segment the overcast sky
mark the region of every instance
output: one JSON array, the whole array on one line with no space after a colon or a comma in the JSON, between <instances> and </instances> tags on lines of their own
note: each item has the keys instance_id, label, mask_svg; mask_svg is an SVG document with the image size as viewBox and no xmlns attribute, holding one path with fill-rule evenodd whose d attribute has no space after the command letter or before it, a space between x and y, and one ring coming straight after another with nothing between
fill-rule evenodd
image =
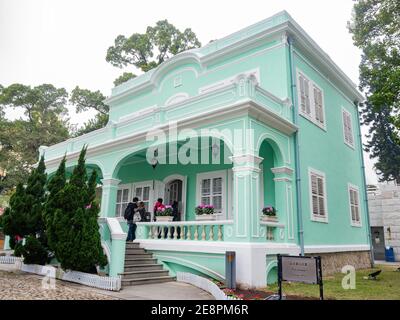
<instances>
[{"instance_id":1,"label":"overcast sky","mask_svg":"<svg viewBox=\"0 0 400 320\"><path fill-rule=\"evenodd\" d=\"M278 0L274 1L264 0L229 1L225 0L203 0L199 1L179 0L140 1L114 0L0 0L0 84L6 86L16 82L34 86L44 83L51 83L58 87L63 87L70 91L77 85L84 88L101 91L108 96L113 86L113 80L125 71L135 71L115 68L105 61L106 51L118 34L129 36L134 32L145 32L146 27L162 19L166 19L180 29L191 27L203 45L214 39L220 38L286 9L292 16L349 77L358 85L358 67L360 60L360 51L354 47L346 26L351 16L352 0ZM70 107L71 123L81 124L93 115L90 113L76 115ZM376 177L372 169L372 161L365 155L368 183L376 183ZM19 117L18 112L8 112L8 117Z\"/></svg>"}]
</instances>

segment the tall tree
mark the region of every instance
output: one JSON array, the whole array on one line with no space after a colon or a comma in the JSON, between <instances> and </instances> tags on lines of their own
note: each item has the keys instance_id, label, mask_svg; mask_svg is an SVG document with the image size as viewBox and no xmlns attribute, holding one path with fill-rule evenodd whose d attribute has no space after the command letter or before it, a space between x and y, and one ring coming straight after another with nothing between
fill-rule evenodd
<instances>
[{"instance_id":1,"label":"tall tree","mask_svg":"<svg viewBox=\"0 0 400 320\"><path fill-rule=\"evenodd\" d=\"M57 208L55 212L54 220L56 235L55 255L57 259L61 264L62 268L68 270L74 270L94 273L97 265L103 266L108 262L102 250L100 236L97 221L99 208L94 199L96 177L94 173L88 181L85 166L85 160L86 148L83 148L79 157L78 164L74 169L70 179L59 193Z\"/></svg>"},{"instance_id":2,"label":"tall tree","mask_svg":"<svg viewBox=\"0 0 400 320\"><path fill-rule=\"evenodd\" d=\"M108 48L106 57L106 61L117 67L121 68L132 65L141 70L146 72L154 68L171 57L181 52L202 46L193 31L188 27L182 32L166 20L159 20L154 27L148 26L145 33L134 33L128 38L120 34L114 41L114 45ZM130 79L135 75L131 74L129 76L121 77L116 80L119 85L123 79Z\"/></svg>"},{"instance_id":3,"label":"tall tree","mask_svg":"<svg viewBox=\"0 0 400 320\"><path fill-rule=\"evenodd\" d=\"M117 86L127 81L136 77L136 75L132 73L128 72L124 72L124 73L113 81L114 85Z\"/></svg>"},{"instance_id":4,"label":"tall tree","mask_svg":"<svg viewBox=\"0 0 400 320\"><path fill-rule=\"evenodd\" d=\"M362 60L360 66L360 88L366 92L367 100L362 107L363 123L370 126L367 146L366 150L371 150L371 157L378 159L375 167L381 181L388 180L396 180L400 182L400 141L399 137L400 123L400 31L400 0L357 0L354 6L352 22L348 25L353 37L354 44L362 50Z\"/></svg>"},{"instance_id":5,"label":"tall tree","mask_svg":"<svg viewBox=\"0 0 400 320\"><path fill-rule=\"evenodd\" d=\"M63 141L69 137L68 122L64 118L67 114L66 104L68 95L65 89L61 88L57 88L50 84L45 84L34 87L27 86L20 84L13 84L9 86L1 88L0 93L0 109L13 108L21 109L24 113L25 117L14 121L10 121L3 119L0 128L0 148L2 151L0 157L0 168L6 171L7 175L0 182L0 191L5 188L10 188L15 186L27 176L38 159L38 150L41 145L51 145Z\"/></svg>"},{"instance_id":6,"label":"tall tree","mask_svg":"<svg viewBox=\"0 0 400 320\"><path fill-rule=\"evenodd\" d=\"M44 157L41 157L37 168L33 169L28 179L26 187L19 184L15 193L10 200L10 207L6 209L2 222L5 234L10 236L11 240L11 247L15 249L16 255L23 255L25 263L30 263L45 264L48 259L47 240L43 218L43 207L45 200L45 188L47 176L45 172ZM26 242L23 246L20 242L16 247L15 236L26 238Z\"/></svg>"},{"instance_id":7,"label":"tall tree","mask_svg":"<svg viewBox=\"0 0 400 320\"><path fill-rule=\"evenodd\" d=\"M5 235L10 235L10 247L14 250L16 243L16 235L20 236L28 233L27 228L27 219L25 219L26 206L25 199L25 189L21 182L17 186L16 190L13 194L10 199L9 206L5 210L4 214L0 218L1 226Z\"/></svg>"},{"instance_id":8,"label":"tall tree","mask_svg":"<svg viewBox=\"0 0 400 320\"><path fill-rule=\"evenodd\" d=\"M90 110L96 111L95 117L84 124L84 126L73 133L74 136L78 136L92 131L103 127L108 123L108 118L109 106L104 103L104 100L107 98L99 91L91 91L87 89L82 89L77 86L71 93L70 101L76 108L76 112L79 113Z\"/></svg>"},{"instance_id":9,"label":"tall tree","mask_svg":"<svg viewBox=\"0 0 400 320\"><path fill-rule=\"evenodd\" d=\"M65 186L66 182L66 160L65 155L56 172L49 180L47 185L47 189L48 193L45 206L43 218L45 223L48 242L49 247L53 252L56 250L57 242L57 233L60 231L56 229L60 226L55 219L57 209L58 210L62 210L62 196L61 192Z\"/></svg>"}]
</instances>

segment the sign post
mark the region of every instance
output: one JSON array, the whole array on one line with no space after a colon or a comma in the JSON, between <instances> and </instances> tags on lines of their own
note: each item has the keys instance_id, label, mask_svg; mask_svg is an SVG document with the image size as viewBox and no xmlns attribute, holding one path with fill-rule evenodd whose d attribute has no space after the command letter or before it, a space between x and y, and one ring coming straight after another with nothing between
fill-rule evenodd
<instances>
[{"instance_id":1,"label":"sign post","mask_svg":"<svg viewBox=\"0 0 400 320\"><path fill-rule=\"evenodd\" d=\"M236 262L235 251L227 251L225 255L225 261L226 265L225 269L226 277L226 287L230 289L236 289Z\"/></svg>"},{"instance_id":2,"label":"sign post","mask_svg":"<svg viewBox=\"0 0 400 320\"><path fill-rule=\"evenodd\" d=\"M321 256L316 257L294 256L278 255L278 273L279 299L282 300L282 281L298 282L310 284L318 284L320 289L320 300L323 300L323 287L321 258Z\"/></svg>"}]
</instances>

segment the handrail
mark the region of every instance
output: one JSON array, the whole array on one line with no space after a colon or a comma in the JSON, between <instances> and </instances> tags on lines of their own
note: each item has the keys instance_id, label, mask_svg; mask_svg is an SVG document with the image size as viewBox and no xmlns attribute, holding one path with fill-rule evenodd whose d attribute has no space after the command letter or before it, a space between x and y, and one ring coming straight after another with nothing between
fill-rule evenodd
<instances>
[{"instance_id":1,"label":"handrail","mask_svg":"<svg viewBox=\"0 0 400 320\"><path fill-rule=\"evenodd\" d=\"M260 221L260 224L265 226L270 227L285 228L285 224L280 223L276 222L270 222Z\"/></svg>"},{"instance_id":2,"label":"handrail","mask_svg":"<svg viewBox=\"0 0 400 320\"><path fill-rule=\"evenodd\" d=\"M117 218L107 217L103 219L105 220L106 220L108 226L111 234L111 238L114 240L115 239L119 240L121 239L125 239L127 235L122 229L120 224ZM98 219L102 222L103 218L102 220Z\"/></svg>"}]
</instances>

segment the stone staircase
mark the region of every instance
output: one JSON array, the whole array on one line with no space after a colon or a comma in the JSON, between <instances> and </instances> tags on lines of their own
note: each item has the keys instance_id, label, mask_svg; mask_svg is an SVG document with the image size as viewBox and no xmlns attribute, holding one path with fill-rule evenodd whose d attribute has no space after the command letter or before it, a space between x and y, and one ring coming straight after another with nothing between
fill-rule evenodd
<instances>
[{"instance_id":1,"label":"stone staircase","mask_svg":"<svg viewBox=\"0 0 400 320\"><path fill-rule=\"evenodd\" d=\"M126 242L125 264L124 271L121 275L122 277L122 286L129 286L165 282L174 281L176 277L169 276L168 270L164 270L162 265L158 263L156 258L153 258L152 254L147 252L142 247L141 249L139 243Z\"/></svg>"}]
</instances>

